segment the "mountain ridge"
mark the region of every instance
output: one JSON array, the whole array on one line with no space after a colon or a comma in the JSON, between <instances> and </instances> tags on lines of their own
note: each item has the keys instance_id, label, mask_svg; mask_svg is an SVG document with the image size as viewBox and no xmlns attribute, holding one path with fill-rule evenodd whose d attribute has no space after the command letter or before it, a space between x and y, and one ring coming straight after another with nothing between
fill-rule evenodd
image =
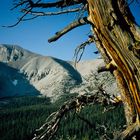
<instances>
[{"instance_id":1,"label":"mountain ridge","mask_svg":"<svg viewBox=\"0 0 140 140\"><path fill-rule=\"evenodd\" d=\"M3 63L9 67L10 67L17 70L19 74L20 73L23 74L26 80L36 89L43 95L51 97L59 95L63 90L64 89L66 84L67 84L68 88L69 88L74 85L79 83L83 81L80 75L70 64L65 61L55 58L51 57L43 56L33 53L18 46L10 45L0 45L0 62ZM12 76L8 75L9 78L13 80L13 75ZM15 81L17 77L18 78L14 72L15 78L14 79ZM0 93L1 97L4 94ZM18 83L17 85L16 89L18 87Z\"/></svg>"},{"instance_id":2,"label":"mountain ridge","mask_svg":"<svg viewBox=\"0 0 140 140\"><path fill-rule=\"evenodd\" d=\"M83 89L81 88L86 88L92 85L88 85L93 83L96 81L91 77L94 77L95 73L97 74L97 67L104 64L103 60L101 59L82 61L77 64L76 69L74 66L74 62L67 61L61 60L57 58L39 55L32 52L24 49L19 46L3 44L1 45L0 46L0 63L5 63L3 64L5 65L0 64L0 68L5 66L8 70L9 68L9 74L5 77L4 81L8 82L6 79L9 79L9 83L7 86L10 85L10 89L15 88L15 89L9 91L9 92L13 92L13 94L9 94L8 95L8 90L3 88L4 87L6 88L6 85L3 85L3 87L1 87L0 96L1 97L12 95L16 95L14 93L18 93L17 97L18 96L23 95L26 93L25 95L32 95L34 91L36 96L37 95L41 95L49 97L55 100L62 95L65 94L78 92L83 94L85 93ZM5 72L0 69L0 78L3 79L3 73ZM10 75L10 69L13 69L17 71L15 72ZM118 92L115 84L116 93L117 92ZM112 78L110 74L107 75ZM12 82L14 86L11 85L11 84ZM7 95L4 95L4 91L5 93ZM112 82L115 83L115 80ZM102 77L102 75L98 77ZM87 81L84 79L88 79ZM17 72L18 74L15 73ZM90 74L92 73L93 75ZM22 89L21 87L22 84ZM19 93L21 92L22 94Z\"/></svg>"}]
</instances>

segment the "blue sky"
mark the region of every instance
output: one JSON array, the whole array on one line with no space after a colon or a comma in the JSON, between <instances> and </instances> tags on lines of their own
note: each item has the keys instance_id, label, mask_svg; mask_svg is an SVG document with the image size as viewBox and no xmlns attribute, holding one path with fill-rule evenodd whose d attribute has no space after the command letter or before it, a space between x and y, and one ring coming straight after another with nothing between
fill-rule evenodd
<instances>
[{"instance_id":1,"label":"blue sky","mask_svg":"<svg viewBox=\"0 0 140 140\"><path fill-rule=\"evenodd\" d=\"M0 44L15 44L19 45L24 48L37 53L47 56L51 56L59 58L65 60L72 60L75 48L84 41L88 38L90 27L89 25L85 25L70 32L57 41L53 43L48 43L48 38L52 37L55 33L77 18L78 15L74 15L68 14L62 16L42 17L32 20L20 23L20 24L15 27L11 28L5 28L1 27L3 25L10 25L15 23L20 15L20 14L21 13L16 10L12 11L9 10L12 6L12 0L1 0L0 9L0 40ZM86 47L85 52L82 59L92 59L98 57L92 52L96 51L96 47L93 45L91 45ZM134 4L131 7L131 8L135 17L138 23L139 25L140 23L140 5L138 6Z\"/></svg>"}]
</instances>

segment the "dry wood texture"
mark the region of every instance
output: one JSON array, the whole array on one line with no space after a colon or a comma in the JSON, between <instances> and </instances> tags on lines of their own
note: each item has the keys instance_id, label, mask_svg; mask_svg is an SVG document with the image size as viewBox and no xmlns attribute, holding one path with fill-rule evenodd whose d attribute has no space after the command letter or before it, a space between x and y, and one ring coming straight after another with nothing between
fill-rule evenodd
<instances>
[{"instance_id":1,"label":"dry wood texture","mask_svg":"<svg viewBox=\"0 0 140 140\"><path fill-rule=\"evenodd\" d=\"M49 2L45 2L43 3L39 0L35 2L31 0L19 0L19 3L15 5L13 9L18 7L23 6L22 12L25 12L23 16L19 20L17 23L9 27L15 26L21 22L27 14L33 14L33 8L45 9L52 8L68 8L75 5L80 9L82 9L81 6L84 7L84 11L87 7L88 11L88 17L83 17L67 26L62 30L56 33L55 36L49 39L49 42L55 41L66 33L79 26L87 24L91 24L93 31L93 35L90 39L92 38L104 59L107 65L101 70L110 70L115 76L122 95L122 100L124 104L125 114L127 123L127 127L125 131L120 134L116 139L131 139L135 134L137 140L140 140L140 28L135 22L135 20L129 8L128 4L126 0L61 0ZM73 10L69 10L69 12L73 12ZM56 12L59 14L62 12ZM131 3L134 1L132 0Z\"/></svg>"},{"instance_id":2,"label":"dry wood texture","mask_svg":"<svg viewBox=\"0 0 140 140\"><path fill-rule=\"evenodd\" d=\"M102 49L110 61L107 65L110 65L110 63L116 67L117 67L116 71L114 68L114 73L116 78L122 94L122 98L124 103L126 116L127 124L130 125L135 122L136 122L136 117L138 120L137 124L139 125L140 113L140 60L139 58L140 54L138 50L139 50L140 34L136 31L138 31L138 29L133 17L130 12L129 8L127 7L127 3L123 0L88 0L89 16L89 20L94 24L93 31L96 36L98 41L97 43L100 44L99 50ZM134 52L137 50L137 53ZM131 49L129 48L131 45Z\"/></svg>"}]
</instances>

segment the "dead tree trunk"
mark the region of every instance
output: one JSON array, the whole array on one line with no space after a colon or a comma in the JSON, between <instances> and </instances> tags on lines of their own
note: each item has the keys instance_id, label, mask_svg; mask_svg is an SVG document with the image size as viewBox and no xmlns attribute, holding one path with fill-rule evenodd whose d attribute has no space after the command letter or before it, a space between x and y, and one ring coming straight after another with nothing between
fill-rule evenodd
<instances>
[{"instance_id":1,"label":"dead tree trunk","mask_svg":"<svg viewBox=\"0 0 140 140\"><path fill-rule=\"evenodd\" d=\"M130 135L130 131L140 127L140 29L137 25L131 13L125 0L88 0L89 20L93 26L93 32L96 38L95 41L98 48L107 63L106 68L110 69L114 74L121 92L122 96L128 129L120 135L119 139L126 139ZM131 137L135 134L139 132L135 131L131 136ZM136 124L134 129L130 126L135 126L133 125ZM137 136L138 138L138 133Z\"/></svg>"}]
</instances>

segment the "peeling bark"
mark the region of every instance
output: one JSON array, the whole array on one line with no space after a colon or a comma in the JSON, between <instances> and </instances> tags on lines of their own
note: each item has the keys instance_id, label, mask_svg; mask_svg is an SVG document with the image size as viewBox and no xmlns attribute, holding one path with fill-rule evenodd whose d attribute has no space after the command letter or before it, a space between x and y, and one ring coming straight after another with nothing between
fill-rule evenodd
<instances>
[{"instance_id":1,"label":"peeling bark","mask_svg":"<svg viewBox=\"0 0 140 140\"><path fill-rule=\"evenodd\" d=\"M118 69L114 70L114 74L117 80L118 85L120 89L122 95L122 99L124 104L125 112L127 123L128 126L134 124L132 123L136 123L136 116L139 123L140 118L140 58L139 60L140 50L140 35L138 31L136 30L137 26L125 0L88 0L89 16L89 18L90 22L94 24L93 31L97 38L97 42L95 41L99 47L97 48L106 56L103 58L107 57L107 65L113 65ZM128 47L131 46L131 49ZM140 124L138 123L137 123L138 126Z\"/></svg>"},{"instance_id":2,"label":"peeling bark","mask_svg":"<svg viewBox=\"0 0 140 140\"><path fill-rule=\"evenodd\" d=\"M62 30L56 33L55 36L49 39L49 42L55 41L68 32L75 28L89 23L92 25L93 33L93 39L98 49L105 61L106 65L102 70L109 70L115 75L117 82L119 88L120 88L122 100L124 104L124 109L126 118L127 126L126 130L121 133L116 139L130 139L135 135L137 140L140 140L140 29L136 23L134 18L127 4L126 0L70 0L72 1L66 0L58 0L60 1L42 3L38 0L35 4L32 0L21 1L12 8L14 9L22 6L27 7L25 13L15 24L7 27L13 27L17 25L22 21L27 14L31 14L33 8L52 8L56 7L57 8L68 7L81 4L85 6L86 4L88 9L89 17L87 18L82 18L72 23L66 27ZM55 133L57 129L57 125L56 124L60 118L59 113L56 115L59 119L55 118L56 122L55 123L51 122L51 127L49 127L49 131L45 130L44 134L52 132ZM67 106L62 106L66 109L60 108L61 117L65 111L67 112ZM36 139L42 139L41 137ZM74 101L74 102L76 106L76 102Z\"/></svg>"}]
</instances>

